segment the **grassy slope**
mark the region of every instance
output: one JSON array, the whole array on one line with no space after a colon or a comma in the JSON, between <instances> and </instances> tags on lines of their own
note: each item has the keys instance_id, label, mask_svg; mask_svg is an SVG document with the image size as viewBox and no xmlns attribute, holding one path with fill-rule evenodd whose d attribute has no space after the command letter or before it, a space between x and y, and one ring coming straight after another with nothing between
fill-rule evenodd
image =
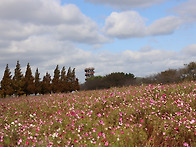
<instances>
[{"instance_id":1,"label":"grassy slope","mask_svg":"<svg viewBox=\"0 0 196 147\"><path fill-rule=\"evenodd\" d=\"M72 94L55 94L42 96L0 99L0 146L17 146L21 145L28 146L86 146L167 146L196 146L196 82L187 82L182 84L162 85L153 85L134 87L112 88L108 90L103 90L80 92Z\"/></svg>"}]
</instances>

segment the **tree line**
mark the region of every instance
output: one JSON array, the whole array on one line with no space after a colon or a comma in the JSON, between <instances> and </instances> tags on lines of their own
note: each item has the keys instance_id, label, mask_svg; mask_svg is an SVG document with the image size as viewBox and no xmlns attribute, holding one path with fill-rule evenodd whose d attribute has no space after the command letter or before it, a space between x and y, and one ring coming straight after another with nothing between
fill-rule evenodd
<instances>
[{"instance_id":1,"label":"tree line","mask_svg":"<svg viewBox=\"0 0 196 147\"><path fill-rule=\"evenodd\" d=\"M106 89L112 87L119 87L132 85L151 84L160 84L160 83L164 84L177 83L182 82L186 80L191 81L196 81L196 62L190 62L189 64L185 64L183 68L175 69L169 69L156 74L145 77L136 77L132 74L131 73L127 74L120 72L112 73L105 76L97 76L89 78L85 83L81 85L81 90L87 90L102 89Z\"/></svg>"},{"instance_id":2,"label":"tree line","mask_svg":"<svg viewBox=\"0 0 196 147\"><path fill-rule=\"evenodd\" d=\"M35 94L35 95L39 94L43 94L63 92L69 92L77 90L81 89L80 88L78 78L76 78L75 73L75 68L72 70L70 66L66 74L65 66L60 70L59 71L59 66L57 65L54 71L54 75L53 79L47 71L44 77L43 75L43 77L41 81L40 74L38 68L37 68L34 76L33 77L32 72L29 62L27 65L25 75L23 75L19 61L17 61L16 67L14 71L14 76L12 77L8 64L6 66L3 77L0 83L1 83L0 92L1 97L12 96L10 95L20 96L26 94L26 95Z\"/></svg>"},{"instance_id":3,"label":"tree line","mask_svg":"<svg viewBox=\"0 0 196 147\"><path fill-rule=\"evenodd\" d=\"M135 82L136 78L135 78L134 74L130 73L116 72L109 74L105 76L98 76L92 77L86 80L86 82L82 85L81 86L81 90L85 90L102 89L107 89L113 87L119 87L131 85L135 84Z\"/></svg>"},{"instance_id":4,"label":"tree line","mask_svg":"<svg viewBox=\"0 0 196 147\"><path fill-rule=\"evenodd\" d=\"M191 62L188 64L184 64L184 66L183 68L175 69L169 69L153 75L140 79L139 81L143 83L149 83L153 84L162 83L162 84L177 83L182 82L186 80L187 81L196 81L196 62Z\"/></svg>"}]
</instances>

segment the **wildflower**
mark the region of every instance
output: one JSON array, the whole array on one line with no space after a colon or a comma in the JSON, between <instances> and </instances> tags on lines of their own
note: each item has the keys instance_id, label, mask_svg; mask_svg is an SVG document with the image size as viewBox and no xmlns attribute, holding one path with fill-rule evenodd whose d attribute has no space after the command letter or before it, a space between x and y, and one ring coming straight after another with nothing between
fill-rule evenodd
<instances>
[{"instance_id":1,"label":"wildflower","mask_svg":"<svg viewBox=\"0 0 196 147\"><path fill-rule=\"evenodd\" d=\"M22 139L20 138L18 142L18 146L19 145L22 143Z\"/></svg>"},{"instance_id":2,"label":"wildflower","mask_svg":"<svg viewBox=\"0 0 196 147\"><path fill-rule=\"evenodd\" d=\"M100 132L99 131L98 136L101 136L103 134Z\"/></svg>"},{"instance_id":3,"label":"wildflower","mask_svg":"<svg viewBox=\"0 0 196 147\"><path fill-rule=\"evenodd\" d=\"M102 133L103 138L106 138L105 133Z\"/></svg>"},{"instance_id":4,"label":"wildflower","mask_svg":"<svg viewBox=\"0 0 196 147\"><path fill-rule=\"evenodd\" d=\"M115 132L111 131L112 132L110 133L115 135Z\"/></svg>"},{"instance_id":5,"label":"wildflower","mask_svg":"<svg viewBox=\"0 0 196 147\"><path fill-rule=\"evenodd\" d=\"M101 114L100 113L96 116L101 117Z\"/></svg>"},{"instance_id":6,"label":"wildflower","mask_svg":"<svg viewBox=\"0 0 196 147\"><path fill-rule=\"evenodd\" d=\"M184 141L183 146L188 147L189 147L189 144L185 142Z\"/></svg>"},{"instance_id":7,"label":"wildflower","mask_svg":"<svg viewBox=\"0 0 196 147\"><path fill-rule=\"evenodd\" d=\"M100 124L105 125L103 122L103 119L102 121L101 119Z\"/></svg>"},{"instance_id":8,"label":"wildflower","mask_svg":"<svg viewBox=\"0 0 196 147\"><path fill-rule=\"evenodd\" d=\"M140 122L143 123L143 119L140 119Z\"/></svg>"},{"instance_id":9,"label":"wildflower","mask_svg":"<svg viewBox=\"0 0 196 147\"><path fill-rule=\"evenodd\" d=\"M108 142L105 142L105 146L108 146L109 145Z\"/></svg>"},{"instance_id":10,"label":"wildflower","mask_svg":"<svg viewBox=\"0 0 196 147\"><path fill-rule=\"evenodd\" d=\"M29 141L26 141L26 145L29 145Z\"/></svg>"},{"instance_id":11,"label":"wildflower","mask_svg":"<svg viewBox=\"0 0 196 147\"><path fill-rule=\"evenodd\" d=\"M54 138L58 137L58 134L56 132L51 136Z\"/></svg>"},{"instance_id":12,"label":"wildflower","mask_svg":"<svg viewBox=\"0 0 196 147\"><path fill-rule=\"evenodd\" d=\"M177 130L175 131L179 131L179 128L177 127L173 129Z\"/></svg>"},{"instance_id":13,"label":"wildflower","mask_svg":"<svg viewBox=\"0 0 196 147\"><path fill-rule=\"evenodd\" d=\"M192 124L196 121L194 120L192 120L191 119L190 124Z\"/></svg>"}]
</instances>

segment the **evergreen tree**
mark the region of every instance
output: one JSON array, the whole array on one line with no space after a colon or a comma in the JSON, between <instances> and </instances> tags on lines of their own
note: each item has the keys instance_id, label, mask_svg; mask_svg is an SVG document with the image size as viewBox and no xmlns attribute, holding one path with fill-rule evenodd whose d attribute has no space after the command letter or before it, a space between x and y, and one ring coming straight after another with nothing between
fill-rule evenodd
<instances>
[{"instance_id":1,"label":"evergreen tree","mask_svg":"<svg viewBox=\"0 0 196 147\"><path fill-rule=\"evenodd\" d=\"M43 80L41 84L41 93L44 94L51 93L51 77L49 73L47 72L45 76L44 75Z\"/></svg>"},{"instance_id":2,"label":"evergreen tree","mask_svg":"<svg viewBox=\"0 0 196 147\"><path fill-rule=\"evenodd\" d=\"M74 90L78 90L76 91L80 90L79 79L77 77L74 83Z\"/></svg>"},{"instance_id":3,"label":"evergreen tree","mask_svg":"<svg viewBox=\"0 0 196 147\"><path fill-rule=\"evenodd\" d=\"M8 63L5 69L4 75L1 82L1 94L5 99L6 95L12 95L14 91L13 92L12 82L12 78L10 70L8 66Z\"/></svg>"},{"instance_id":4,"label":"evergreen tree","mask_svg":"<svg viewBox=\"0 0 196 147\"><path fill-rule=\"evenodd\" d=\"M54 76L52 80L52 91L55 93L60 92L60 73L58 65L57 65L55 70L54 71Z\"/></svg>"},{"instance_id":5,"label":"evergreen tree","mask_svg":"<svg viewBox=\"0 0 196 147\"><path fill-rule=\"evenodd\" d=\"M40 76L39 78L40 74L38 70L38 69L37 67L35 74L35 82L34 80L35 86L35 95L37 95L37 93L41 93L41 87Z\"/></svg>"},{"instance_id":6,"label":"evergreen tree","mask_svg":"<svg viewBox=\"0 0 196 147\"><path fill-rule=\"evenodd\" d=\"M75 67L72 71L70 66L67 73L67 79L68 87L68 91L71 91L69 92L76 90L80 89L79 88L79 83L77 77L76 79L75 71Z\"/></svg>"},{"instance_id":7,"label":"evergreen tree","mask_svg":"<svg viewBox=\"0 0 196 147\"><path fill-rule=\"evenodd\" d=\"M72 90L72 74L71 67L69 67L67 74L67 83L68 85L67 90L71 92Z\"/></svg>"},{"instance_id":8,"label":"evergreen tree","mask_svg":"<svg viewBox=\"0 0 196 147\"><path fill-rule=\"evenodd\" d=\"M63 67L61 71L60 83L61 91L62 92L67 92L68 90L67 76L66 75L65 67Z\"/></svg>"},{"instance_id":9,"label":"evergreen tree","mask_svg":"<svg viewBox=\"0 0 196 147\"><path fill-rule=\"evenodd\" d=\"M27 95L33 94L35 92L34 77L33 78L31 68L29 63L28 62L25 75L24 80L24 91L26 94Z\"/></svg>"},{"instance_id":10,"label":"evergreen tree","mask_svg":"<svg viewBox=\"0 0 196 147\"><path fill-rule=\"evenodd\" d=\"M13 81L13 86L14 92L16 95L20 95L19 96L24 94L24 89L23 88L24 84L23 79L24 79L23 74L22 75L20 64L18 60L17 62L14 74Z\"/></svg>"}]
</instances>

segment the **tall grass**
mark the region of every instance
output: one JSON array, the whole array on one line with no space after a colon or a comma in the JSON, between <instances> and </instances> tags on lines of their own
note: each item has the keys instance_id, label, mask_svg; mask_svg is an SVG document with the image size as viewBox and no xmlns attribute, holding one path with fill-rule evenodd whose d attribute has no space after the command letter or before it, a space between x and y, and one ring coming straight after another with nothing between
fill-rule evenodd
<instances>
[{"instance_id":1,"label":"tall grass","mask_svg":"<svg viewBox=\"0 0 196 147\"><path fill-rule=\"evenodd\" d=\"M86 91L66 94L55 94L40 96L0 99L0 147L9 146L79 146L83 147L88 146L125 146L129 147L136 146L156 147L161 146L166 147L181 146L192 147L196 146L196 82L186 82L181 84L161 85L149 85L133 87L134 86L119 88L112 88L108 90Z\"/></svg>"}]
</instances>

